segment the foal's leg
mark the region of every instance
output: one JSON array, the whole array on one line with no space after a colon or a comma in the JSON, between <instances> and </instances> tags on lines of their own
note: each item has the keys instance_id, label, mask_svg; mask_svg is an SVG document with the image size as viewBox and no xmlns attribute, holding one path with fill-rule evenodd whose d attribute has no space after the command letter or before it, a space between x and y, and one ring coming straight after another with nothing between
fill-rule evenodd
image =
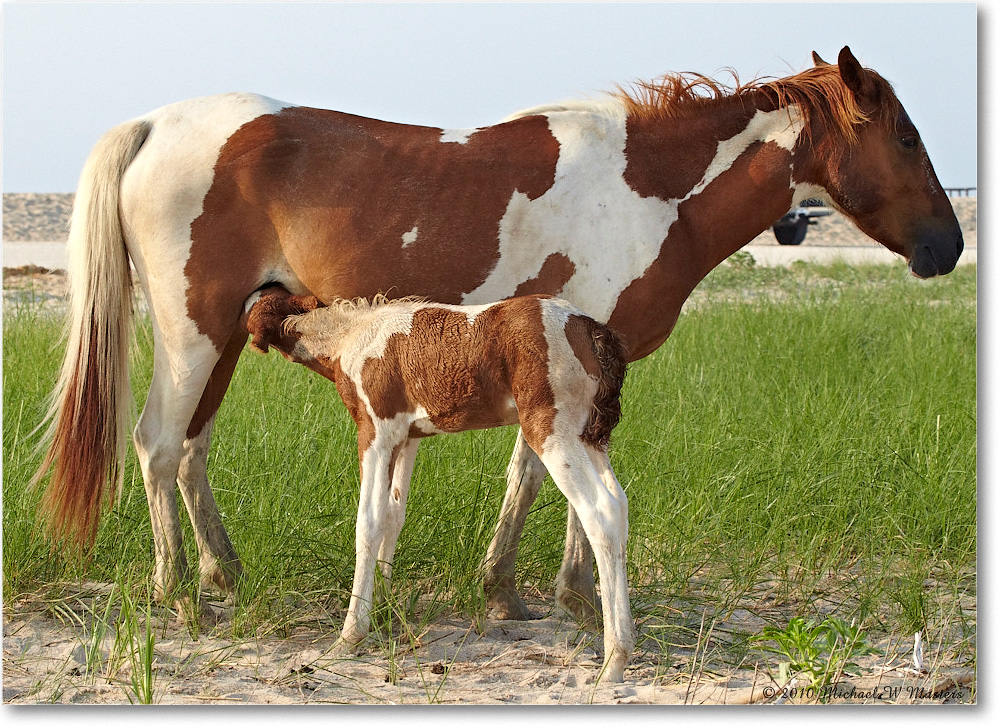
<instances>
[{"instance_id":1,"label":"foal's leg","mask_svg":"<svg viewBox=\"0 0 1000 728\"><path fill-rule=\"evenodd\" d=\"M515 567L518 545L530 507L536 498L546 473L545 467L524 439L523 432L519 429L514 451L507 469L507 488L495 534L483 560L484 588L490 615L498 619L530 619L532 615L517 592L515 573Z\"/></svg>"},{"instance_id":2,"label":"foal's leg","mask_svg":"<svg viewBox=\"0 0 1000 728\"><path fill-rule=\"evenodd\" d=\"M390 583L395 548L405 520L405 510L411 478L417 452L420 442L420 438L410 438L397 454L392 465L391 487L387 501L385 530L378 553L378 559L385 585Z\"/></svg>"},{"instance_id":3,"label":"foal's leg","mask_svg":"<svg viewBox=\"0 0 1000 728\"><path fill-rule=\"evenodd\" d=\"M605 657L599 679L621 683L625 666L635 644L635 631L630 609L625 556L628 522L626 496L607 465L606 472L599 471L594 465L607 459L605 454L578 443L556 447L542 454L542 458L557 485L575 509L588 539L594 548L603 594L604 639Z\"/></svg>"},{"instance_id":4,"label":"foal's leg","mask_svg":"<svg viewBox=\"0 0 1000 728\"><path fill-rule=\"evenodd\" d=\"M392 454L397 445L402 445L405 440L405 435L395 441L379 433L362 456L361 477L361 488L356 529L356 565L351 597L341 636L337 644L338 651L349 649L363 641L369 632L377 556L382 547L387 527L393 462Z\"/></svg>"}]
</instances>

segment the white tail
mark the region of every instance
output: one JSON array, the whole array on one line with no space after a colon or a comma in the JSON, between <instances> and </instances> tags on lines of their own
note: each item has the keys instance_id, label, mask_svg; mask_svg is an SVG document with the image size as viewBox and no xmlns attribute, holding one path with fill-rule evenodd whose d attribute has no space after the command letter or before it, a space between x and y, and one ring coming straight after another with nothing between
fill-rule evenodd
<instances>
[{"instance_id":1,"label":"white tail","mask_svg":"<svg viewBox=\"0 0 1000 728\"><path fill-rule=\"evenodd\" d=\"M94 543L102 504L108 498L108 483L121 486L125 439L133 406L127 366L132 314L132 280L119 211L121 178L149 135L151 124L134 120L110 130L94 147L83 170L76 195L68 241L70 302L66 355L47 418L47 453L32 483L40 482L52 468L52 474L40 505L49 533L58 540L69 539L84 548Z\"/></svg>"}]
</instances>

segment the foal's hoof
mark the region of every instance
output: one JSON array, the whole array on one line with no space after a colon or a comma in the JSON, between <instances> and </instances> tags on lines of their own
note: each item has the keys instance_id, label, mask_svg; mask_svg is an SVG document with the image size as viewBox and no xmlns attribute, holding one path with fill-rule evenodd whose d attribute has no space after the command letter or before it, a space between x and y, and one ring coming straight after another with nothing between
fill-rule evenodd
<instances>
[{"instance_id":1,"label":"foal's hoof","mask_svg":"<svg viewBox=\"0 0 1000 728\"><path fill-rule=\"evenodd\" d=\"M363 639L359 640L351 640L340 637L331 648L329 654L333 657L352 657L360 653L362 650Z\"/></svg>"}]
</instances>

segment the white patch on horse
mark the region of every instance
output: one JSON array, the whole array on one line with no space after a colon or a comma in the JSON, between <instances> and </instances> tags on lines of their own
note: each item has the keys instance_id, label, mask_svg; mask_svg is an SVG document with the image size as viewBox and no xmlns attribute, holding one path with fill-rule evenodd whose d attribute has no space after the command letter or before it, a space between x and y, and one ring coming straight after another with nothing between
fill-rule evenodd
<instances>
[{"instance_id":1,"label":"white patch on horse","mask_svg":"<svg viewBox=\"0 0 1000 728\"><path fill-rule=\"evenodd\" d=\"M500 223L500 259L483 284L463 297L463 303L504 298L520 283L537 275L545 259L555 251L567 256L576 268L560 295L585 304L585 313L606 322L622 289L620 282L637 278L654 261L673 221L677 218L676 204L652 198L642 198L624 182L627 161L625 155L626 130L624 113L605 103L594 113L581 113L575 110L546 113L550 131L560 144L554 185L535 201L520 192L514 194ZM546 240L546 245L529 244L530 240Z\"/></svg>"},{"instance_id":2,"label":"white patch on horse","mask_svg":"<svg viewBox=\"0 0 1000 728\"><path fill-rule=\"evenodd\" d=\"M443 143L453 143L466 144L471 136L480 130L479 128L474 128L470 129L442 129L440 140Z\"/></svg>"},{"instance_id":3,"label":"white patch on horse","mask_svg":"<svg viewBox=\"0 0 1000 728\"><path fill-rule=\"evenodd\" d=\"M790 150L803 127L797 109L757 113L742 132L720 143L703 177L685 197L666 201L651 197L642 197L625 183L626 116L618 103L591 104L591 113L583 113L585 106L542 109L561 148L553 186L535 201L516 191L500 223L500 260L480 287L463 296L463 303L503 298L519 283L537 276L547 256L557 252L566 256L575 266L574 273L559 295L584 305L586 313L600 321L608 321L621 293L655 261L672 224L678 219L678 205L700 193L756 141L772 142ZM546 240L546 246L526 244L531 240Z\"/></svg>"},{"instance_id":4,"label":"white patch on horse","mask_svg":"<svg viewBox=\"0 0 1000 728\"><path fill-rule=\"evenodd\" d=\"M411 230L403 234L402 237L403 249L411 245L416 241L418 234L418 227L414 226Z\"/></svg>"},{"instance_id":5,"label":"white patch on horse","mask_svg":"<svg viewBox=\"0 0 1000 728\"><path fill-rule=\"evenodd\" d=\"M553 432L582 432L590 412L590 405L597 388L597 379L589 375L569 343L565 334L566 324L572 314L578 314L580 309L560 299L551 299L542 308L542 320L546 340L548 344L548 357L547 368L555 401L556 412L553 424ZM567 381L577 383L590 380L593 384L593 390L588 392L560 392L560 382ZM546 442L544 449L549 451L550 445Z\"/></svg>"},{"instance_id":6,"label":"white patch on horse","mask_svg":"<svg viewBox=\"0 0 1000 728\"><path fill-rule=\"evenodd\" d=\"M379 311L372 324L361 327L359 331L347 335L341 344L340 361L342 369L355 385L358 395L371 415L375 419L374 412L362 383L362 367L370 359L380 359L384 354L390 338L396 334L409 335L412 329L413 316L416 310L427 306L417 303L404 308L394 307L391 313ZM318 351L314 351L313 356L317 353L333 358L332 352L322 349L323 341L322 335L315 338Z\"/></svg>"}]
</instances>

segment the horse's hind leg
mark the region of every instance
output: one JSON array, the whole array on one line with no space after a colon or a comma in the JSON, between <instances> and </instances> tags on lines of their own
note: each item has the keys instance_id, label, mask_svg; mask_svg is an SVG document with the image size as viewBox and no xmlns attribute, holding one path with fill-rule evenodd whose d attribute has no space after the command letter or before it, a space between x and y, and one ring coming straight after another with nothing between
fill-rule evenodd
<instances>
[{"instance_id":1,"label":"horse's hind leg","mask_svg":"<svg viewBox=\"0 0 1000 728\"><path fill-rule=\"evenodd\" d=\"M536 498L545 476L546 469L535 453L525 441L523 432L519 429L515 447L507 471L507 489L495 533L483 561L484 586L489 612L494 618L525 620L532 616L524 602L517 593L515 573L515 565L519 542L530 507Z\"/></svg>"},{"instance_id":2,"label":"horse's hind leg","mask_svg":"<svg viewBox=\"0 0 1000 728\"><path fill-rule=\"evenodd\" d=\"M216 413L233 374L238 359L246 340L246 334L241 330L236 332L213 370L189 427L183 446L184 453L179 467L178 485L191 521L199 553L199 565L201 588L207 590L216 587L226 592L232 592L242 571L242 564L224 526L207 477L207 461Z\"/></svg>"},{"instance_id":3,"label":"horse's hind leg","mask_svg":"<svg viewBox=\"0 0 1000 728\"><path fill-rule=\"evenodd\" d=\"M154 337L154 355L153 376L145 406L133 433L133 438L143 475L150 513L155 551L153 589L158 598L168 603L185 602L178 590L188 578L188 567L183 548L176 494L180 464L183 457L187 429L213 369L220 355L207 339L188 340L184 346L168 346L158 330Z\"/></svg>"}]
</instances>

